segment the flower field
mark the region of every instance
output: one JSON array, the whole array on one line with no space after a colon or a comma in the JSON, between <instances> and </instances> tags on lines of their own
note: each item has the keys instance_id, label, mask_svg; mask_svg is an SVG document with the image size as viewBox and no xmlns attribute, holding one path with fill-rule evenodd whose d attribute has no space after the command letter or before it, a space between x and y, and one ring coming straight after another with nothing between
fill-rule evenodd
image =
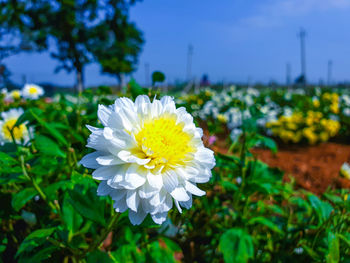
<instances>
[{"instance_id":1,"label":"flower field","mask_svg":"<svg viewBox=\"0 0 350 263\"><path fill-rule=\"evenodd\" d=\"M30 83L20 90L1 91L0 150L0 189L1 203L0 262L187 262L350 262L350 150L350 94L347 90L318 88L275 88L219 87L203 88L197 93L184 94L175 92L164 94L154 90L141 88L134 82L130 82L126 94L116 94L108 87L86 90L78 96L60 93L48 98L41 87ZM333 163L326 174L327 165L320 166L319 170L311 171L319 163ZM322 178L323 184L317 184L317 178ZM288 163L295 164L289 169Z\"/></svg>"}]
</instances>

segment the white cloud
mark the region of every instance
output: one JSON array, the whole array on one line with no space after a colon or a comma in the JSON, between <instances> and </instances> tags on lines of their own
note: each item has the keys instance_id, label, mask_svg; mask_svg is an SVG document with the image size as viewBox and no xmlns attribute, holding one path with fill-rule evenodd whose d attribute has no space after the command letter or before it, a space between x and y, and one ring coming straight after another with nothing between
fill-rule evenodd
<instances>
[{"instance_id":1,"label":"white cloud","mask_svg":"<svg viewBox=\"0 0 350 263\"><path fill-rule=\"evenodd\" d=\"M272 0L270 1L266 1L258 10L256 14L249 17L244 18L240 21L238 26L251 27L261 27L259 28L272 27L282 25L285 18L292 17L304 16L316 11L326 11L332 9L344 9L350 7L350 0Z\"/></svg>"}]
</instances>

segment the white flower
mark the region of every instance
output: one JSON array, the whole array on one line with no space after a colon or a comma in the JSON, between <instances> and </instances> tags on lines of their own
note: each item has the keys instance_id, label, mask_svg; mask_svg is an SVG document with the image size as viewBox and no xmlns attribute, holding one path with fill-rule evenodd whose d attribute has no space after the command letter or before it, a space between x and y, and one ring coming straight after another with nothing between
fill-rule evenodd
<instances>
[{"instance_id":1,"label":"white flower","mask_svg":"<svg viewBox=\"0 0 350 263\"><path fill-rule=\"evenodd\" d=\"M4 89L1 89L0 93L6 96L8 92L6 88L2 88Z\"/></svg>"},{"instance_id":2,"label":"white flower","mask_svg":"<svg viewBox=\"0 0 350 263\"><path fill-rule=\"evenodd\" d=\"M20 99L22 95L21 91L16 89L14 90L13 90L6 94L5 100L13 100Z\"/></svg>"},{"instance_id":3,"label":"white flower","mask_svg":"<svg viewBox=\"0 0 350 263\"><path fill-rule=\"evenodd\" d=\"M19 108L20 109L10 109L9 111L1 113L2 120L0 120L0 144L2 145L7 142L13 142L13 138L18 144L22 143L24 144L28 142L30 138L28 129L25 123L23 123L17 127L14 127L15 123L16 123L18 118L23 114L23 109Z\"/></svg>"},{"instance_id":4,"label":"white flower","mask_svg":"<svg viewBox=\"0 0 350 263\"><path fill-rule=\"evenodd\" d=\"M343 162L343 164L340 171L341 173L345 178L350 180L350 166L349 164L345 162L344 164Z\"/></svg>"},{"instance_id":5,"label":"white flower","mask_svg":"<svg viewBox=\"0 0 350 263\"><path fill-rule=\"evenodd\" d=\"M129 217L132 224L140 224L149 213L155 223L160 224L166 220L167 214L172 207L174 202L178 210L182 212L181 206L189 209L192 205L192 195L202 196L206 193L199 189L195 184L208 182L211 176L211 170L216 163L212 151L204 147L201 139L202 135L202 130L194 125L192 116L182 107L177 109L172 98L167 96L160 100L154 99L152 104L147 96L137 96L135 103L127 98L118 98L113 105L106 107L99 104L98 117L104 128L87 127L92 133L89 138L87 146L97 151L85 156L80 163L88 168L96 169L93 173L93 178L102 181L98 188L98 195L110 195L115 202L114 207L117 212L123 212L129 209Z\"/></svg>"},{"instance_id":6,"label":"white flower","mask_svg":"<svg viewBox=\"0 0 350 263\"><path fill-rule=\"evenodd\" d=\"M22 90L22 93L24 98L33 99L37 99L44 94L44 92L43 88L37 85L33 84L25 84L25 85Z\"/></svg>"},{"instance_id":7,"label":"white flower","mask_svg":"<svg viewBox=\"0 0 350 263\"><path fill-rule=\"evenodd\" d=\"M345 116L350 117L350 108L344 108L343 112Z\"/></svg>"},{"instance_id":8,"label":"white flower","mask_svg":"<svg viewBox=\"0 0 350 263\"><path fill-rule=\"evenodd\" d=\"M242 133L243 133L242 129L236 128L232 130L230 134L230 137L233 142L236 142L239 138Z\"/></svg>"}]
</instances>

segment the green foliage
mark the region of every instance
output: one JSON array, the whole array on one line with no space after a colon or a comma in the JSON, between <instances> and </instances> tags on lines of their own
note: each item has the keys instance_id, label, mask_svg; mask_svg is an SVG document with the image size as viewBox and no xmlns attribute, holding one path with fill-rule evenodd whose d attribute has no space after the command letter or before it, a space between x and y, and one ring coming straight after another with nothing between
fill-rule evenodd
<instances>
[{"instance_id":1,"label":"green foliage","mask_svg":"<svg viewBox=\"0 0 350 263\"><path fill-rule=\"evenodd\" d=\"M163 73L159 71L154 71L152 74L152 85L153 85L158 82L160 83L165 81L165 77L164 73Z\"/></svg>"},{"instance_id":2,"label":"green foliage","mask_svg":"<svg viewBox=\"0 0 350 263\"><path fill-rule=\"evenodd\" d=\"M252 238L247 232L242 229L236 228L232 228L227 231L221 236L220 241L219 247L223 254L225 262L230 263L237 263L246 262L253 257L254 248Z\"/></svg>"},{"instance_id":3,"label":"green foliage","mask_svg":"<svg viewBox=\"0 0 350 263\"><path fill-rule=\"evenodd\" d=\"M110 89L100 88L95 95L92 91L84 92L78 104L75 97L60 95L55 102L29 101L22 104L26 111L18 120L17 125L23 123L36 129L30 142L25 147L9 143L0 147L0 249L0 259L4 262L183 262L344 262L350 261L350 203L348 190L330 190L320 196L295 188L293 182L287 183L282 182L283 173L257 160L250 152L251 147L262 146L278 151L274 141L260 134L254 123L244 123L244 132L232 146L229 154L216 154L216 164L211 181L202 186L208 195L200 198L194 197L192 208L179 213L172 209L166 222L161 226L155 226L148 217L141 226L131 226L126 213L119 214L114 212L111 198L96 196L98 182L93 179L90 172L77 162L90 151L85 146L89 131L85 128L86 124L98 126L96 113L98 103L111 104ZM141 88L130 87L132 96L142 93Z\"/></svg>"}]
</instances>

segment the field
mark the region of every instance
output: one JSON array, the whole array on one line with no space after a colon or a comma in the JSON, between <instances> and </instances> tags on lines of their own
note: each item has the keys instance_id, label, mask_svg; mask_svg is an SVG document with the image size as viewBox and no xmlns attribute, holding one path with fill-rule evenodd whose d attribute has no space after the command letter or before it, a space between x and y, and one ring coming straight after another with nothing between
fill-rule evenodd
<instances>
[{"instance_id":1,"label":"field","mask_svg":"<svg viewBox=\"0 0 350 263\"><path fill-rule=\"evenodd\" d=\"M130 209L122 211L113 193L103 193L102 183L105 177L97 174L84 156L92 156L93 150L86 146L94 143L91 133L98 132L92 127L107 127L112 121L102 114L111 110L98 105L112 105L116 99L124 96L148 106L147 98L137 96L146 94L152 101L165 97L159 90L143 88L131 81L125 94L114 93L109 87L90 88L78 95L62 94L34 96L24 91L2 91L0 107L3 116L0 122L0 191L1 203L0 262L204 262L350 262L350 94L348 90L313 87L295 88L209 87L203 87L196 93L170 92L178 108L183 106L193 119L187 116L185 121L203 129L202 143L214 152L215 162L209 182L198 181L198 187L207 193L202 196L191 196L188 204L177 195L171 199L163 221L152 214L137 222ZM159 134L173 122L171 118L142 131L159 145ZM170 141L185 151L183 143L191 140L177 130L168 129L174 139ZM180 151L159 151L181 164L187 157ZM191 188L195 195L202 195L199 189ZM172 99L163 99L162 104L170 103ZM99 162L114 162L106 157ZM121 146L121 141L110 141ZM194 146L188 146L191 151L195 151ZM203 157L202 163L210 162ZM181 129L190 129L184 124Z\"/></svg>"}]
</instances>

